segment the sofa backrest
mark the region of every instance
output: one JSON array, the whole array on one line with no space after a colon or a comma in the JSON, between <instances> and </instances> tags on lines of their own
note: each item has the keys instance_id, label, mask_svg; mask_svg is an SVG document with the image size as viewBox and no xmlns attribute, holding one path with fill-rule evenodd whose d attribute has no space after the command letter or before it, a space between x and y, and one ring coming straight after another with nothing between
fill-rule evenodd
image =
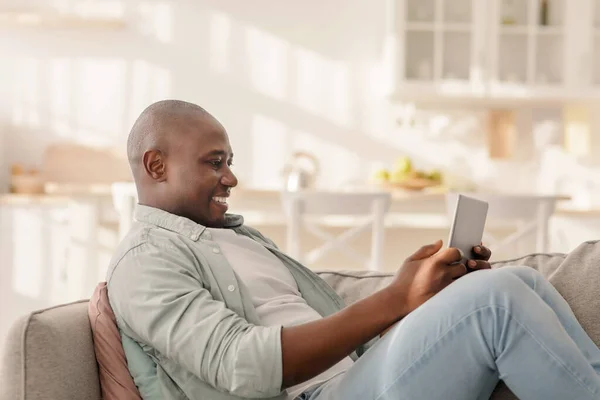
<instances>
[{"instance_id":1,"label":"sofa backrest","mask_svg":"<svg viewBox=\"0 0 600 400\"><path fill-rule=\"evenodd\" d=\"M13 324L6 339L3 357L0 363L0 400L32 400L36 399L63 400L101 400L98 372L88 314L88 300L83 300L78 302L66 304L34 312Z\"/></svg>"}]
</instances>

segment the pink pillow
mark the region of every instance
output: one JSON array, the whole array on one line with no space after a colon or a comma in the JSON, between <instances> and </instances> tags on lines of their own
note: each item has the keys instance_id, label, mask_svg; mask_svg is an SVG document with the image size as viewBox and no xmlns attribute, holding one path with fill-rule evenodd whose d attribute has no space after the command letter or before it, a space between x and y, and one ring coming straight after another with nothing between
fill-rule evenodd
<instances>
[{"instance_id":1,"label":"pink pillow","mask_svg":"<svg viewBox=\"0 0 600 400\"><path fill-rule=\"evenodd\" d=\"M103 400L142 400L141 396L129 372L125 355L115 317L110 305L107 292L106 282L101 282L96 288L89 302L88 313L91 325L95 352L99 367L99 376Z\"/></svg>"}]
</instances>

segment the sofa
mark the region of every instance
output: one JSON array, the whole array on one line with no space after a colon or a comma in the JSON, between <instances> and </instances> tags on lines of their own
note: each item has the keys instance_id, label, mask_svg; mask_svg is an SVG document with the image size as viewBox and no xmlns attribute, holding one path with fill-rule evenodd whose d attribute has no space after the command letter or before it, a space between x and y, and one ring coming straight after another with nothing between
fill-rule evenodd
<instances>
[{"instance_id":1,"label":"sofa","mask_svg":"<svg viewBox=\"0 0 600 400\"><path fill-rule=\"evenodd\" d=\"M75 302L33 312L14 323L5 342L5 350L0 365L0 400L83 400L101 400L101 393L98 375L98 370L88 315L88 300ZM582 325L596 344L600 346L600 242L590 241L582 244L568 254L532 254L518 259L493 262L493 268L500 268L507 265L524 265L537 269L548 278L568 302ZM319 273L349 304L381 288L391 280L393 274L365 271L319 271ZM493 400L517 399L501 382L492 396Z\"/></svg>"}]
</instances>

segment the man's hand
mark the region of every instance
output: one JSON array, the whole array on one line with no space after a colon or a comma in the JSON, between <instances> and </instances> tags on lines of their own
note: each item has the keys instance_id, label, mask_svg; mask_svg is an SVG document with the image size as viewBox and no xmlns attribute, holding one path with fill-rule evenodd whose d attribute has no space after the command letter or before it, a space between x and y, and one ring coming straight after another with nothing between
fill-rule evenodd
<instances>
[{"instance_id":1,"label":"man's hand","mask_svg":"<svg viewBox=\"0 0 600 400\"><path fill-rule=\"evenodd\" d=\"M408 314L451 283L468 272L468 271L491 268L489 261L492 252L482 244L473 247L474 258L468 261L467 266L461 263L461 255L459 250L455 248L448 248L441 251L442 241L440 240L432 244L423 246L407 259L401 267L391 285L396 288L401 297L401 302L406 308L404 315Z\"/></svg>"},{"instance_id":2,"label":"man's hand","mask_svg":"<svg viewBox=\"0 0 600 400\"><path fill-rule=\"evenodd\" d=\"M458 278L470 271L491 268L488 261L491 256L491 251L481 244L473 248L475 258L468 261L468 268L460 262L462 258L459 250L455 248L440 250L443 242L440 240L432 244L424 246L407 258L399 270L394 280L390 285L390 289L399 294L400 298L397 304L406 307L400 312L403 316L407 315L415 309ZM381 336L385 335L395 324L382 331Z\"/></svg>"},{"instance_id":3,"label":"man's hand","mask_svg":"<svg viewBox=\"0 0 600 400\"><path fill-rule=\"evenodd\" d=\"M490 269L491 267L489 260L491 257L491 250L481 244L474 247L473 250L474 255L474 259L468 261L467 266L469 269L473 270L486 269Z\"/></svg>"},{"instance_id":4,"label":"man's hand","mask_svg":"<svg viewBox=\"0 0 600 400\"><path fill-rule=\"evenodd\" d=\"M405 260L389 287L390 290L396 293L398 297L397 304L403 307L400 313L405 316L457 279L467 273L467 267L460 262L462 257L459 250L455 248L449 248L442 250L442 241L440 240L432 244L423 246Z\"/></svg>"}]
</instances>

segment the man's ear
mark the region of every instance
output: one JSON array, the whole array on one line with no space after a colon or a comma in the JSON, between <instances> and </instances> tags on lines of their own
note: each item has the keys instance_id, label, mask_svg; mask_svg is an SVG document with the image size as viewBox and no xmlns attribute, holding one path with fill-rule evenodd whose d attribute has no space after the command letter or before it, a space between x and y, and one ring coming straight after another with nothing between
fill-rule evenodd
<instances>
[{"instance_id":1,"label":"man's ear","mask_svg":"<svg viewBox=\"0 0 600 400\"><path fill-rule=\"evenodd\" d=\"M159 150L149 150L144 153L143 158L143 163L145 171L151 178L159 182L166 181L166 162L165 155Z\"/></svg>"}]
</instances>

